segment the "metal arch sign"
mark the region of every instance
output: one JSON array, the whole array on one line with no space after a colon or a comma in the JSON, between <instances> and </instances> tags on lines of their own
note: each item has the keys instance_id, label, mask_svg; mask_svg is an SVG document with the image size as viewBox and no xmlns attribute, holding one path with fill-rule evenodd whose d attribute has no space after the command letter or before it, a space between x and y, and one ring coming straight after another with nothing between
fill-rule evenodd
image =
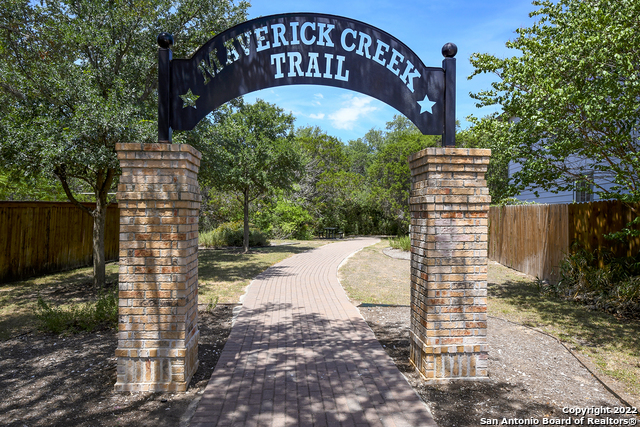
<instances>
[{"instance_id":1,"label":"metal arch sign","mask_svg":"<svg viewBox=\"0 0 640 427\"><path fill-rule=\"evenodd\" d=\"M413 122L423 134L443 135L443 145L454 145L455 117L455 45L447 44L442 50L446 57L442 67L426 67L417 55L403 43L384 31L359 21L332 15L305 13L294 13L263 17L244 22L221 33L206 43L188 59L172 59L170 47L173 41L170 35L164 33L159 36L159 141L171 141L171 130L190 130L211 111L234 98L261 89L285 85L300 84L332 86L351 90L371 96L395 108Z\"/></svg>"}]
</instances>

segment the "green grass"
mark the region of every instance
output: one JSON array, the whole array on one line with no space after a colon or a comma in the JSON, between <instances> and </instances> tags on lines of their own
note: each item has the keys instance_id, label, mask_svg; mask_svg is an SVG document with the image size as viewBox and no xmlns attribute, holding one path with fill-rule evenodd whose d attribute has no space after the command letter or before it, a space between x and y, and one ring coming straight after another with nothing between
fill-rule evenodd
<instances>
[{"instance_id":1,"label":"green grass","mask_svg":"<svg viewBox=\"0 0 640 427\"><path fill-rule=\"evenodd\" d=\"M540 329L558 338L582 354L589 357L604 373L618 380L624 384L629 394L640 395L640 321L619 319L610 314L597 310L590 310L584 305L556 297L550 294L541 295L534 279L514 274L508 269L498 265L489 265L488 308L489 314Z\"/></svg>"},{"instance_id":2,"label":"green grass","mask_svg":"<svg viewBox=\"0 0 640 427\"><path fill-rule=\"evenodd\" d=\"M389 239L389 246L395 249L399 249L405 251L410 251L411 247L411 241L410 236L399 236L401 237L393 238Z\"/></svg>"},{"instance_id":3,"label":"green grass","mask_svg":"<svg viewBox=\"0 0 640 427\"><path fill-rule=\"evenodd\" d=\"M5 340L13 336L38 328L39 324L36 314L38 296L42 297L46 302L57 307L69 308L71 305L84 304L96 301L99 296L93 291L92 272L91 266L59 273L37 277L16 282L0 284L0 340ZM109 263L106 267L106 283L113 283L117 281L118 273L118 263Z\"/></svg>"},{"instance_id":4,"label":"green grass","mask_svg":"<svg viewBox=\"0 0 640 427\"><path fill-rule=\"evenodd\" d=\"M348 295L355 303L376 304L409 305L410 301L409 271L407 267L408 261L391 258L382 253L383 248L389 247L389 240L383 240L375 245L366 247L349 259L339 270L339 278Z\"/></svg>"},{"instance_id":5,"label":"green grass","mask_svg":"<svg viewBox=\"0 0 640 427\"><path fill-rule=\"evenodd\" d=\"M100 295L93 290L92 277L92 268L88 267L0 285L0 340L4 340L43 326L50 331L90 330L106 323L104 309L107 302L96 303L100 300ZM200 250L199 255L199 303L212 308L218 303L237 303L244 292L245 288L253 278L270 266L292 255L326 244L327 241L315 240L311 241L289 242L297 244L254 248L247 254L242 254L240 250ZM118 263L109 263L106 268L106 282L115 283L118 279ZM42 302L38 304L39 296Z\"/></svg>"},{"instance_id":6,"label":"green grass","mask_svg":"<svg viewBox=\"0 0 640 427\"><path fill-rule=\"evenodd\" d=\"M91 332L98 329L107 328L113 328L117 327L118 321L118 289L115 287L102 293L95 302L84 303L58 306L50 302L45 301L42 297L38 297L37 306L35 314L39 321L39 326L42 330L56 334L71 332L78 332L82 331Z\"/></svg>"}]
</instances>

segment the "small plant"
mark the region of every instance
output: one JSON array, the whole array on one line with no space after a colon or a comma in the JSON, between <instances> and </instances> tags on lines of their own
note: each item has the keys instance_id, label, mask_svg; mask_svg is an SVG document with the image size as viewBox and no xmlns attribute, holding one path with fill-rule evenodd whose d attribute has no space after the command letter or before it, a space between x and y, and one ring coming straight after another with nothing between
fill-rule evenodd
<instances>
[{"instance_id":1,"label":"small plant","mask_svg":"<svg viewBox=\"0 0 640 427\"><path fill-rule=\"evenodd\" d=\"M57 307L47 302L40 296L38 296L36 311L36 316L40 322L41 329L56 334L67 332L74 333L82 331L90 332L102 327L107 327L112 328L117 326L118 320L118 290L117 286L112 290L106 291L100 295L96 302L92 303L78 304L73 304L67 307Z\"/></svg>"},{"instance_id":2,"label":"small plant","mask_svg":"<svg viewBox=\"0 0 640 427\"><path fill-rule=\"evenodd\" d=\"M209 301L205 309L206 312L210 313L214 310L217 305L219 300L219 296L217 296L209 298Z\"/></svg>"},{"instance_id":3,"label":"small plant","mask_svg":"<svg viewBox=\"0 0 640 427\"><path fill-rule=\"evenodd\" d=\"M391 247L395 249L399 249L405 251L410 251L411 247L411 241L410 236L406 235L408 236L402 236L395 238L393 238L389 239L389 243Z\"/></svg>"}]
</instances>

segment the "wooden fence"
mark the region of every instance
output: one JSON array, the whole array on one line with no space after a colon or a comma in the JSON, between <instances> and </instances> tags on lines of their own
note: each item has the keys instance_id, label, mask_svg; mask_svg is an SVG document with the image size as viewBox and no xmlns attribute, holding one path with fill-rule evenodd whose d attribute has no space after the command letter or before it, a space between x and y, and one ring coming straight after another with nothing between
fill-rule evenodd
<instances>
[{"instance_id":1,"label":"wooden fence","mask_svg":"<svg viewBox=\"0 0 640 427\"><path fill-rule=\"evenodd\" d=\"M491 207L489 214L489 258L509 267L536 277L554 282L559 279L559 263L571 249L574 243L578 243L590 251L597 249L609 249L619 256L633 256L640 250L640 238L636 238L626 244L605 239L605 234L621 230L635 215L630 207L616 201L602 201L589 203L556 205L534 205ZM640 203L635 207L640 214Z\"/></svg>"},{"instance_id":2,"label":"wooden fence","mask_svg":"<svg viewBox=\"0 0 640 427\"><path fill-rule=\"evenodd\" d=\"M35 275L55 272L92 264L92 238L93 218L81 209L68 202L0 202L0 283L29 277ZM116 203L108 206L105 230L105 260L116 260L118 256L119 232L119 210ZM86 203L85 205L92 208L94 204Z\"/></svg>"}]
</instances>

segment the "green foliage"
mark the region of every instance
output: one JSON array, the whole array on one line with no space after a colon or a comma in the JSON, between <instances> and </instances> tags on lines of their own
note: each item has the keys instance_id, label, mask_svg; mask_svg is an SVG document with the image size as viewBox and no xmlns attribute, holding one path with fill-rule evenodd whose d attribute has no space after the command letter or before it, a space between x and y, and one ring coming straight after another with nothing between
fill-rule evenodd
<instances>
[{"instance_id":1,"label":"green foliage","mask_svg":"<svg viewBox=\"0 0 640 427\"><path fill-rule=\"evenodd\" d=\"M117 143L156 142L157 86L157 49L155 43L158 33L165 31L172 33L176 41L173 54L179 57L187 56L214 35L245 19L248 3L240 2L237 6L226 0L132 2L87 0L47 2L31 2L23 0L5 0L0 9L0 161L17 183L27 177L56 176L68 198L94 217L94 286L104 285L104 223L108 193L116 183L119 170L115 149ZM95 194L96 209L92 210L79 204L74 189L73 181L78 182Z\"/></svg>"},{"instance_id":2,"label":"green foliage","mask_svg":"<svg viewBox=\"0 0 640 427\"><path fill-rule=\"evenodd\" d=\"M399 249L405 251L410 251L411 249L411 240L410 236L406 235L408 236L401 236L394 238L389 239L389 246L395 249Z\"/></svg>"},{"instance_id":3,"label":"green foliage","mask_svg":"<svg viewBox=\"0 0 640 427\"><path fill-rule=\"evenodd\" d=\"M214 229L224 222L237 221L243 220L243 206L236 196L232 192L228 192L217 190L213 187L201 186L200 191L202 198L201 206L199 216L199 231L205 231Z\"/></svg>"},{"instance_id":4,"label":"green foliage","mask_svg":"<svg viewBox=\"0 0 640 427\"><path fill-rule=\"evenodd\" d=\"M199 244L206 247L223 247L227 246L238 247L243 247L244 231L244 226L242 221L236 221L221 224L220 226L213 230L199 234ZM265 246L269 244L266 235L256 228L250 227L249 232L249 246Z\"/></svg>"},{"instance_id":5,"label":"green foliage","mask_svg":"<svg viewBox=\"0 0 640 427\"><path fill-rule=\"evenodd\" d=\"M205 309L205 311L211 314L218 304L219 300L219 296L217 295L214 297L210 297Z\"/></svg>"},{"instance_id":6,"label":"green foliage","mask_svg":"<svg viewBox=\"0 0 640 427\"><path fill-rule=\"evenodd\" d=\"M609 252L603 251L590 252L577 246L572 254L567 255L560 265L561 280L554 286L549 286L550 290L559 295L579 301L607 311L635 316L640 316L640 253L634 257L614 258Z\"/></svg>"},{"instance_id":7,"label":"green foliage","mask_svg":"<svg viewBox=\"0 0 640 427\"><path fill-rule=\"evenodd\" d=\"M324 227L336 227L347 234L403 234L408 231L409 219L408 201L410 188L410 172L407 160L408 156L426 147L438 145L438 137L422 135L415 126L404 117L396 116L387 125L387 131L372 129L362 138L350 142L346 145L317 128L303 128L298 130L296 137L304 163L304 173L298 189L292 195L291 199L305 208L315 220L315 233L320 234Z\"/></svg>"},{"instance_id":8,"label":"green foliage","mask_svg":"<svg viewBox=\"0 0 640 427\"><path fill-rule=\"evenodd\" d=\"M368 177L372 185L372 195L387 216L394 219L401 234L408 229L410 220L409 205L409 196L411 185L411 175L408 160L409 156L427 147L435 147L438 141L437 137L422 135L414 125L406 118L399 116L395 116L393 121L387 123L388 132L384 136L384 141L377 151L375 157L367 171Z\"/></svg>"},{"instance_id":9,"label":"green foliage","mask_svg":"<svg viewBox=\"0 0 640 427\"><path fill-rule=\"evenodd\" d=\"M313 238L313 219L307 210L303 207L285 199L278 198L273 206L267 206L255 215L255 220L260 229L265 231L271 237L277 239L286 239L309 240Z\"/></svg>"},{"instance_id":10,"label":"green foliage","mask_svg":"<svg viewBox=\"0 0 640 427\"><path fill-rule=\"evenodd\" d=\"M201 181L219 190L242 194L247 190L250 201L279 188L290 188L294 181L299 168L299 162L292 142L294 117L276 106L258 99L255 104L247 104L240 101L237 107L227 104L216 111L215 123L203 120L196 131L180 135L184 140L200 150L204 154L199 175Z\"/></svg>"},{"instance_id":11,"label":"green foliage","mask_svg":"<svg viewBox=\"0 0 640 427\"><path fill-rule=\"evenodd\" d=\"M100 295L96 302L83 304L73 304L67 307L57 307L47 302L40 296L38 296L36 315L40 323L41 329L56 334L67 332L75 333L82 331L90 332L102 328L116 328L118 323L118 306L119 302L118 293L118 287L105 292Z\"/></svg>"},{"instance_id":12,"label":"green foliage","mask_svg":"<svg viewBox=\"0 0 640 427\"><path fill-rule=\"evenodd\" d=\"M29 177L31 176L24 177L17 174L13 174L5 170L0 169L0 200L7 201L66 201L67 197L60 183L53 179L49 179L45 176ZM82 197L80 201L85 201Z\"/></svg>"},{"instance_id":13,"label":"green foliage","mask_svg":"<svg viewBox=\"0 0 640 427\"><path fill-rule=\"evenodd\" d=\"M479 127L492 133L494 153L520 163L523 168L514 174L514 183L518 191L536 186L551 191L572 190L575 182L583 180L594 185L594 192L602 199L613 198L629 202L640 201L640 143L640 75L637 65L640 61L640 32L636 30L640 15L640 2L636 0L560 0L556 2L536 0L533 4L539 8L530 14L539 20L531 27L516 29L517 37L506 46L515 51L513 57L501 58L483 53L472 54L471 61L476 69L474 74L495 73L499 78L490 89L473 95L480 106L497 105L503 112L476 122Z\"/></svg>"},{"instance_id":14,"label":"green foliage","mask_svg":"<svg viewBox=\"0 0 640 427\"><path fill-rule=\"evenodd\" d=\"M536 204L536 202L522 201L514 197L508 197L510 198L505 198L499 199L497 203L493 203L493 198L492 201L492 205L497 206L510 206L527 205L531 205Z\"/></svg>"},{"instance_id":15,"label":"green foliage","mask_svg":"<svg viewBox=\"0 0 640 427\"><path fill-rule=\"evenodd\" d=\"M297 190L292 195L293 200L304 207L315 220L315 234L320 235L325 227L336 227L347 234L391 234L393 221L389 219L371 197L371 185L366 174L362 169L375 155L374 150L365 140L347 147L339 140L326 134L318 128L302 128L297 131L296 139L304 164L304 173ZM352 149L357 145L361 146L357 149Z\"/></svg>"},{"instance_id":16,"label":"green foliage","mask_svg":"<svg viewBox=\"0 0 640 427\"><path fill-rule=\"evenodd\" d=\"M199 174L200 183L218 190L234 194L243 206L244 228L244 249L248 251L249 215L249 205L257 199L280 190L291 189L300 173L301 167L300 159L293 143L293 127L294 117L276 106L260 100L253 104L247 104L240 100L233 105L228 104L215 111L215 122L202 121L195 131L181 135L182 140L188 142L203 153L203 160Z\"/></svg>"},{"instance_id":17,"label":"green foliage","mask_svg":"<svg viewBox=\"0 0 640 427\"><path fill-rule=\"evenodd\" d=\"M154 142L157 74L157 51L154 46L157 35L162 30L171 32L177 41L173 53L178 56L186 56L215 34L244 19L247 2L234 6L226 0L207 0L198 3L166 1L147 3L106 2L91 0L35 3L18 0L7 0L0 13L0 67L3 116L0 122L3 137L1 155L15 173L37 175L44 171L54 173L63 181L71 177L82 179L99 191L99 176L117 168L114 145L119 142Z\"/></svg>"},{"instance_id":18,"label":"green foliage","mask_svg":"<svg viewBox=\"0 0 640 427\"><path fill-rule=\"evenodd\" d=\"M621 231L612 233L605 235L606 238L612 240L622 242L629 242L629 239L640 236L640 215L628 223Z\"/></svg>"},{"instance_id":19,"label":"green foliage","mask_svg":"<svg viewBox=\"0 0 640 427\"><path fill-rule=\"evenodd\" d=\"M499 143L500 139L496 139L496 126L501 122L498 120L493 120L497 117L489 117L479 120L474 117L468 117L473 126L457 133L456 138L456 143L459 147L492 149L490 161L485 177L492 200L492 204L497 204L501 205L510 204L514 204L516 199L512 197L517 194L517 188L510 182L509 175L509 163L512 159L511 151Z\"/></svg>"}]
</instances>

